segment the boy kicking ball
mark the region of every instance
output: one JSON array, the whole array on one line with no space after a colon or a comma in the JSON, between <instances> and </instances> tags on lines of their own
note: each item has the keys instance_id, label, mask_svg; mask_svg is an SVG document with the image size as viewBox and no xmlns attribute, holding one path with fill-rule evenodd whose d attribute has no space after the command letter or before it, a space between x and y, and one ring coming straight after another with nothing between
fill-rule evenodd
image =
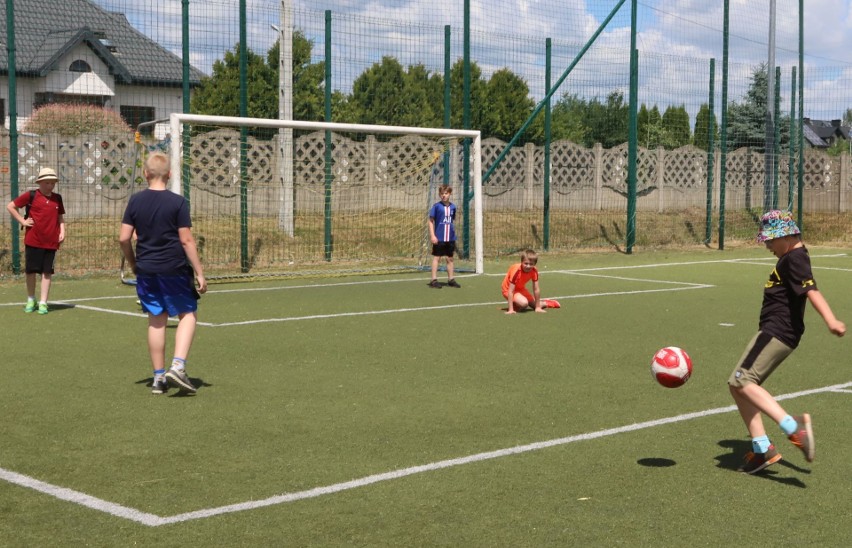
<instances>
[{"instance_id":1,"label":"boy kicking ball","mask_svg":"<svg viewBox=\"0 0 852 548\"><path fill-rule=\"evenodd\" d=\"M798 346L804 331L804 316L807 300L822 318L830 332L837 336L844 336L846 329L845 324L837 319L817 286L813 276L808 252L801 239L799 228L788 211L773 210L763 215L757 239L779 259L765 284L758 331L748 345L728 381L729 389L752 439L753 450L747 454L739 471L754 474L781 460L782 456L771 442L764 428L762 413L776 422L791 442L802 451L807 462L814 461L815 447L810 414L790 415L762 385L774 370Z\"/></svg>"}]
</instances>

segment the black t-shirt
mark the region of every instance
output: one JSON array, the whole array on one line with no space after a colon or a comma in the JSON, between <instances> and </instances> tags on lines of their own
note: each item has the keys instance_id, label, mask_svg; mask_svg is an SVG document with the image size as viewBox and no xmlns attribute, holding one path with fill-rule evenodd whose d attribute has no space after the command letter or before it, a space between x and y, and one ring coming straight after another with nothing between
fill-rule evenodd
<instances>
[{"instance_id":1,"label":"black t-shirt","mask_svg":"<svg viewBox=\"0 0 852 548\"><path fill-rule=\"evenodd\" d=\"M792 250L779 259L765 286L763 302L760 315L760 330L777 338L792 348L797 348L805 329L804 320L807 292L817 288L812 272L808 250L804 246Z\"/></svg>"},{"instance_id":2,"label":"black t-shirt","mask_svg":"<svg viewBox=\"0 0 852 548\"><path fill-rule=\"evenodd\" d=\"M181 196L167 190L160 191L147 189L130 197L122 222L134 227L137 234L136 253L137 273L146 274L178 274L185 273L187 265L186 255L179 237L178 228L191 227L191 221L188 202Z\"/></svg>"}]
</instances>

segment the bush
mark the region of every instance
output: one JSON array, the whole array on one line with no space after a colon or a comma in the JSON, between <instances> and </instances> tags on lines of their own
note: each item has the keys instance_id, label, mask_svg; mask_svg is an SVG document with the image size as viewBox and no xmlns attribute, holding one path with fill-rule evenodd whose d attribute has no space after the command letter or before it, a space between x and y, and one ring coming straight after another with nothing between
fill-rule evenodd
<instances>
[{"instance_id":1,"label":"bush","mask_svg":"<svg viewBox=\"0 0 852 548\"><path fill-rule=\"evenodd\" d=\"M105 108L91 105L49 104L36 109L22 131L36 134L55 133L65 136L74 136L106 130L111 133L127 133L133 131L116 112Z\"/></svg>"}]
</instances>

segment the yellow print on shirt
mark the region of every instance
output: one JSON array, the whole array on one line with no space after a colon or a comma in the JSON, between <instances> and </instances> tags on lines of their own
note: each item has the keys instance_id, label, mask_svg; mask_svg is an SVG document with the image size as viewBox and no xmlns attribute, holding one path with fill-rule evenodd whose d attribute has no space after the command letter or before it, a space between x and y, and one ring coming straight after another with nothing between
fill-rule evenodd
<instances>
[{"instance_id":1,"label":"yellow print on shirt","mask_svg":"<svg viewBox=\"0 0 852 548\"><path fill-rule=\"evenodd\" d=\"M776 269L774 269L770 275L769 279L766 283L764 288L770 288L775 286L782 285L782 283Z\"/></svg>"}]
</instances>

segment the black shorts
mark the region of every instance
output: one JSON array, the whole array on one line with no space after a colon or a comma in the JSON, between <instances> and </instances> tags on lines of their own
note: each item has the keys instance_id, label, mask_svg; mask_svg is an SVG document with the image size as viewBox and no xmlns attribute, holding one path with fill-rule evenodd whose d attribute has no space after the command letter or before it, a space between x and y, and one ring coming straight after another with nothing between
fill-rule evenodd
<instances>
[{"instance_id":1,"label":"black shorts","mask_svg":"<svg viewBox=\"0 0 852 548\"><path fill-rule=\"evenodd\" d=\"M450 257L454 255L456 247L456 241L450 241L448 242L440 242L436 244L433 244L432 251L432 256L443 257L441 256Z\"/></svg>"},{"instance_id":2,"label":"black shorts","mask_svg":"<svg viewBox=\"0 0 852 548\"><path fill-rule=\"evenodd\" d=\"M29 273L54 274L54 263L56 250L25 246L25 272Z\"/></svg>"}]
</instances>

